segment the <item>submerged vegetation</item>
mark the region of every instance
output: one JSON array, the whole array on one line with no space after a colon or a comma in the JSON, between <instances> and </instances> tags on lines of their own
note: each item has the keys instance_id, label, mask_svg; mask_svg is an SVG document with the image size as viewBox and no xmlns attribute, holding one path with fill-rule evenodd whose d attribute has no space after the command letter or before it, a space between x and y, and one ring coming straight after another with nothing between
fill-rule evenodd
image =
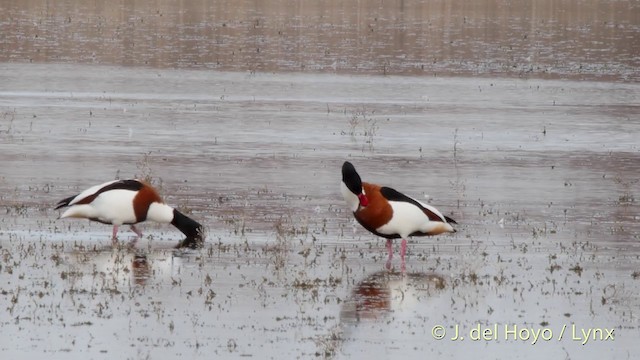
<instances>
[{"instance_id":1,"label":"submerged vegetation","mask_svg":"<svg viewBox=\"0 0 640 360\"><path fill-rule=\"evenodd\" d=\"M352 139L357 140L359 137L365 143L368 150L374 150L374 141L379 129L378 122L374 116L375 111L368 111L364 106L362 109L354 110L349 114L348 120L349 130L342 133L350 135Z\"/></svg>"}]
</instances>

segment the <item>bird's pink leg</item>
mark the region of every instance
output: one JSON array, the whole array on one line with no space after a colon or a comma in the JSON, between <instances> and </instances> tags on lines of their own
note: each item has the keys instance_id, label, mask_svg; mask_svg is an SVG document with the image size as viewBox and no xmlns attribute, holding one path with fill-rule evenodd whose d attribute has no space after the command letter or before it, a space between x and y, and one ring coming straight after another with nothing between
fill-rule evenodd
<instances>
[{"instance_id":1,"label":"bird's pink leg","mask_svg":"<svg viewBox=\"0 0 640 360\"><path fill-rule=\"evenodd\" d=\"M130 225L130 228L132 232L136 233L137 237L132 240L129 245L130 246L134 246L137 242L138 239L142 237L142 232L134 225Z\"/></svg>"},{"instance_id":2,"label":"bird's pink leg","mask_svg":"<svg viewBox=\"0 0 640 360\"><path fill-rule=\"evenodd\" d=\"M401 254L400 252L401 258L401 264L402 270L404 273L405 269L405 257L407 245L407 241L406 239L402 239L401 246Z\"/></svg>"},{"instance_id":3,"label":"bird's pink leg","mask_svg":"<svg viewBox=\"0 0 640 360\"><path fill-rule=\"evenodd\" d=\"M139 237L137 238L141 238L143 234L142 233L135 225L131 225L130 227L131 231L132 231Z\"/></svg>"},{"instance_id":4,"label":"bird's pink leg","mask_svg":"<svg viewBox=\"0 0 640 360\"><path fill-rule=\"evenodd\" d=\"M117 239L118 225L114 225L112 235L112 243L114 246L117 245Z\"/></svg>"},{"instance_id":5,"label":"bird's pink leg","mask_svg":"<svg viewBox=\"0 0 640 360\"><path fill-rule=\"evenodd\" d=\"M386 246L388 253L388 259L386 263L386 268L389 270L391 268L391 264L393 256L392 240L391 239L387 239Z\"/></svg>"}]
</instances>

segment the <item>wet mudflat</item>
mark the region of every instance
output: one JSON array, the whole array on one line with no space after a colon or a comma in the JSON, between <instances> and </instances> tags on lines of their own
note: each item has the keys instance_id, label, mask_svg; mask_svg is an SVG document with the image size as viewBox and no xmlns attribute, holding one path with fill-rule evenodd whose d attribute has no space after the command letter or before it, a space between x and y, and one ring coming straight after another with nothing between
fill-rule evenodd
<instances>
[{"instance_id":1,"label":"wet mudflat","mask_svg":"<svg viewBox=\"0 0 640 360\"><path fill-rule=\"evenodd\" d=\"M607 353L621 359L637 351L639 272L637 104L640 88L636 84L539 80L451 78L374 77L351 75L259 74L82 66L3 64L5 80L1 94L3 174L0 182L3 214L0 226L2 328L14 335L0 343L2 354L46 354L54 358L160 358L165 356L292 357L362 357L382 354L391 358L457 357L475 351L536 357L545 355L593 358ZM135 176L152 180L169 202L204 223L208 230L208 242L203 250L183 253L170 249L181 238L174 228L152 224L142 225L145 236L134 248L110 249L109 227L84 221L56 220L55 202L103 180ZM406 275L384 270L385 244L354 223L339 194L340 166L347 159L355 163L365 180L388 184L435 205L460 223L457 234L410 241ZM476 326L499 330L475 342L470 338ZM444 340L435 340L432 329L439 324L447 331ZM581 329L601 329L585 344ZM456 327L464 340L453 341ZM125 231L120 236L124 244L130 239ZM613 328L615 340L604 338Z\"/></svg>"},{"instance_id":2,"label":"wet mudflat","mask_svg":"<svg viewBox=\"0 0 640 360\"><path fill-rule=\"evenodd\" d=\"M277 1L270 5L218 2L119 4L103 7L84 0L51 6L23 2L0 5L0 165L0 326L3 330L0 349L3 358L103 359L220 358L466 358L471 354L499 358L627 359L639 353L640 257L639 174L638 6L635 2L536 2L527 6L512 6L502 1L473 2L415 1L388 4L365 2L302 6L303 2ZM173 251L182 235L173 227L147 223L140 226L145 235L133 248L127 246L134 233L120 232L120 247L111 248L110 226L74 220L56 220L55 203L96 183L132 176L149 180L169 202L207 227L207 243L201 251ZM340 167L345 159L354 163L365 181L388 185L433 205L459 222L457 234L409 240L406 274L400 273L397 258L392 271L385 270L385 243L355 224L339 193Z\"/></svg>"},{"instance_id":3,"label":"wet mudflat","mask_svg":"<svg viewBox=\"0 0 640 360\"><path fill-rule=\"evenodd\" d=\"M504 0L464 1L432 0L386 1L377 0L308 2L293 0L250 1L204 0L181 2L166 0L147 2L114 1L106 5L86 0L73 0L53 5L45 2L8 2L0 4L0 62L73 63L235 71L280 72L334 72L343 74L408 75L428 76L450 74L485 77L502 76L638 81L640 42L640 4L634 1L568 1L540 0L535 2Z\"/></svg>"}]
</instances>

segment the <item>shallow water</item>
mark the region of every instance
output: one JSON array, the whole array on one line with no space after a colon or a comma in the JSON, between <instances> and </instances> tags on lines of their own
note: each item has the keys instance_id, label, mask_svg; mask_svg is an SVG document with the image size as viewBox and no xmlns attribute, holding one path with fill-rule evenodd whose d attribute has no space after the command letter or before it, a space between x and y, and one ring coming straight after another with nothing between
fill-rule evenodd
<instances>
[{"instance_id":1,"label":"shallow water","mask_svg":"<svg viewBox=\"0 0 640 360\"><path fill-rule=\"evenodd\" d=\"M91 2L79 1L51 6L26 2L0 5L0 127L0 325L10 337L0 338L0 352L4 357L93 358L311 358L460 358L472 353L519 358L631 358L640 351L637 310L640 300L639 150L638 11L635 2L538 2L530 7L508 7L505 2L465 2L335 3L306 7L298 2L276 2L278 6L213 2L183 4L130 2L101 8ZM200 251L174 252L181 234L169 225L141 224L145 236L132 248L125 246L134 234L121 230L122 246L112 250L108 225L57 219L54 203L87 187L115 178L144 177L156 185L167 201L207 226L207 245ZM365 181L388 185L430 203L459 222L457 234L409 240L406 274L385 270L385 243L355 224L339 193L340 167L345 159L354 163Z\"/></svg>"}]
</instances>

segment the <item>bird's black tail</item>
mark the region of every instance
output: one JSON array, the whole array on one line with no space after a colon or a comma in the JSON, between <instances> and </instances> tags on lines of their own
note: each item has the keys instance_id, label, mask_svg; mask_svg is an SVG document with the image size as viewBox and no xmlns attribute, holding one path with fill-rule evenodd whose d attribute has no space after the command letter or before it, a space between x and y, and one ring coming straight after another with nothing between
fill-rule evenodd
<instances>
[{"instance_id":1,"label":"bird's black tail","mask_svg":"<svg viewBox=\"0 0 640 360\"><path fill-rule=\"evenodd\" d=\"M448 223L454 224L458 224L455 220L449 217L443 215L445 219Z\"/></svg>"},{"instance_id":2,"label":"bird's black tail","mask_svg":"<svg viewBox=\"0 0 640 360\"><path fill-rule=\"evenodd\" d=\"M55 210L59 209L66 206L69 206L69 203L78 195L75 195L64 199L57 203Z\"/></svg>"}]
</instances>

